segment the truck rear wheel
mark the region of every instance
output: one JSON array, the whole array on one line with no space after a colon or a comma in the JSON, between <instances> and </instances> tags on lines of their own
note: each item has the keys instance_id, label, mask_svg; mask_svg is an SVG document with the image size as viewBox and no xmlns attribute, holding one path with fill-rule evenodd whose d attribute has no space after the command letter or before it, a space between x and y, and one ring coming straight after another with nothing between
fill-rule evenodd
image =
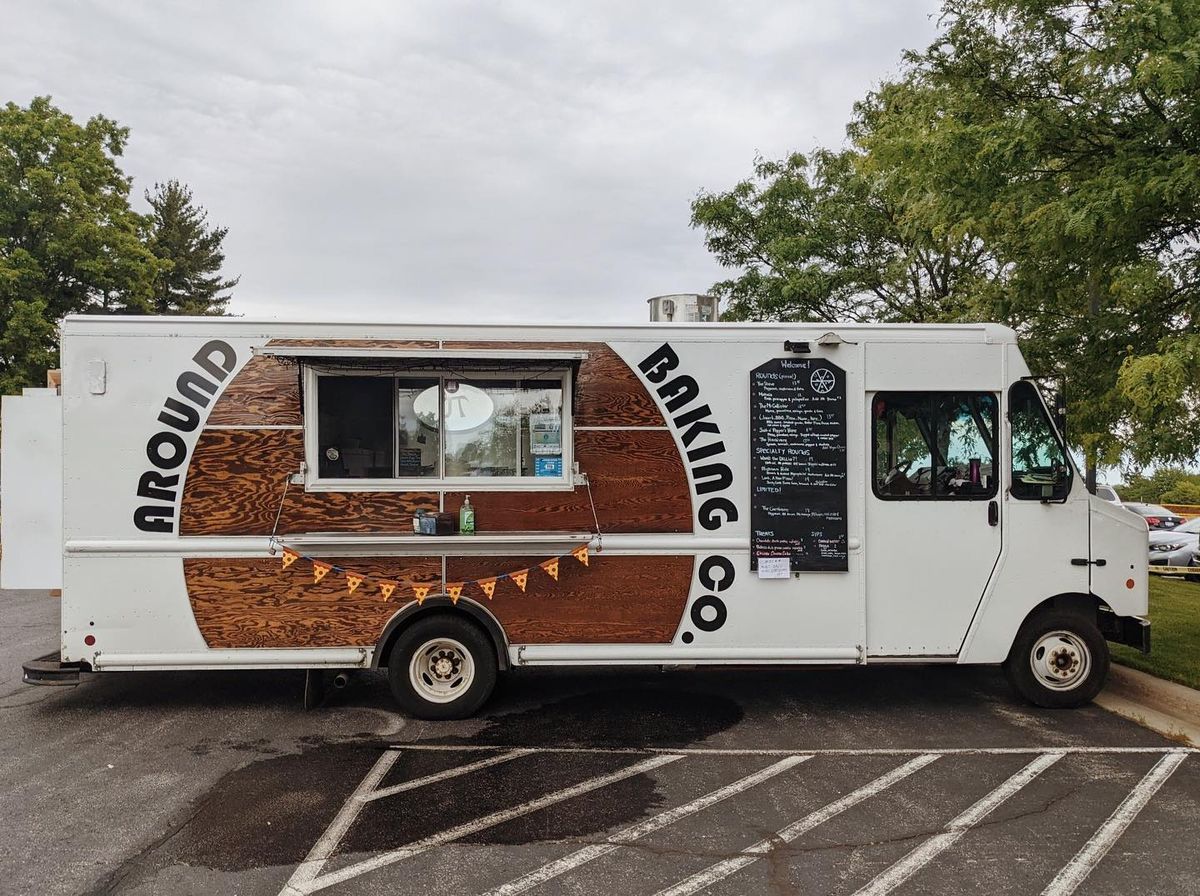
<instances>
[{"instance_id":1,"label":"truck rear wheel","mask_svg":"<svg viewBox=\"0 0 1200 896\"><path fill-rule=\"evenodd\" d=\"M1026 621L1018 633L1004 667L1009 682L1021 696L1038 706L1049 708L1070 708L1087 704L1099 693L1107 677L1109 666L1109 654L1107 644L1094 621L1081 614L1050 610L1036 614Z\"/></svg>"},{"instance_id":2,"label":"truck rear wheel","mask_svg":"<svg viewBox=\"0 0 1200 896\"><path fill-rule=\"evenodd\" d=\"M417 620L399 635L392 648L388 664L388 678L394 698L405 712L417 718L432 720L446 720L467 718L475 713L492 693L497 679L497 658L487 635L477 626L463 618L445 613Z\"/></svg>"}]
</instances>

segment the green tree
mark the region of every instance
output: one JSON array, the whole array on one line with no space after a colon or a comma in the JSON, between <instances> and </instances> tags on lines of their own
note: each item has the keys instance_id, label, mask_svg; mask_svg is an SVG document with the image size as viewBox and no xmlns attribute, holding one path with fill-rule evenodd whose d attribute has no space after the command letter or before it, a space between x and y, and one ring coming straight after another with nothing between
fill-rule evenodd
<instances>
[{"instance_id":1,"label":"green tree","mask_svg":"<svg viewBox=\"0 0 1200 896\"><path fill-rule=\"evenodd\" d=\"M1084 452L1090 472L1127 454L1137 463L1189 461L1200 448L1200 40L1200 5L1194 0L1096 0L1084 4L1038 0L946 0L938 41L924 51L906 54L902 77L882 85L857 105L848 130L855 179L867 184L868 195L892 208L898 251L879 253L872 239L834 241L852 248L852 264L835 257L836 271L847 272L945 246L947 264L963 274L938 314L927 315L914 287L901 292L902 308L863 303L868 320L991 319L1015 327L1034 373L1061 376L1067 385L1071 440ZM820 245L828 239L824 221L858 213L850 208L824 215L757 216L756 191L735 189L739 215L708 215L708 195L698 199L693 218L722 262L744 271L734 282L758 296L786 295L789 269L724 251L730 239L747 246ZM757 316L762 308L734 296L734 306ZM869 290L869 277L854 281Z\"/></svg>"},{"instance_id":2,"label":"green tree","mask_svg":"<svg viewBox=\"0 0 1200 896\"><path fill-rule=\"evenodd\" d=\"M141 239L145 220L129 208L130 181L116 164L124 149L129 131L100 115L81 125L52 105L49 97L36 97L25 109L11 102L0 109L0 389L7 392L44 381L44 369L57 363L56 320L71 312L145 312L151 309L151 284L160 264Z\"/></svg>"},{"instance_id":3,"label":"green tree","mask_svg":"<svg viewBox=\"0 0 1200 896\"><path fill-rule=\"evenodd\" d=\"M1149 476L1138 474L1131 475L1124 484L1118 487L1118 491L1123 501L1158 503L1193 504L1200 505L1200 475L1178 467L1159 467Z\"/></svg>"},{"instance_id":4,"label":"green tree","mask_svg":"<svg viewBox=\"0 0 1200 896\"><path fill-rule=\"evenodd\" d=\"M152 210L148 246L163 263L153 283L153 308L157 314L223 314L230 299L229 291L238 284L238 278L223 279L220 273L225 257L221 247L228 228L208 226L206 210L194 204L191 189L172 179L164 184L156 184L153 190L145 193Z\"/></svg>"}]
</instances>

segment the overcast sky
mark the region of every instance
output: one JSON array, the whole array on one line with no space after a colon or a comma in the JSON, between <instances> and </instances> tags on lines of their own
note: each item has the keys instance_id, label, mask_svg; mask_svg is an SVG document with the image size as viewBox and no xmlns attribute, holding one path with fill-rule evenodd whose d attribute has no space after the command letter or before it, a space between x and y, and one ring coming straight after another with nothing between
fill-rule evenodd
<instances>
[{"instance_id":1,"label":"overcast sky","mask_svg":"<svg viewBox=\"0 0 1200 896\"><path fill-rule=\"evenodd\" d=\"M231 309L238 314L304 318L643 321L649 295L704 291L722 275L689 225L689 203L700 189L722 190L748 174L754 157L841 143L852 101L897 70L902 49L927 45L934 33L937 4L928 0L805 0L801 2L396 2L26 2L6 4L0 47L0 100L24 104L44 93L80 120L100 111L132 129L123 166L138 196L156 181L177 178L189 184L213 221L228 227L226 273L242 276Z\"/></svg>"}]
</instances>

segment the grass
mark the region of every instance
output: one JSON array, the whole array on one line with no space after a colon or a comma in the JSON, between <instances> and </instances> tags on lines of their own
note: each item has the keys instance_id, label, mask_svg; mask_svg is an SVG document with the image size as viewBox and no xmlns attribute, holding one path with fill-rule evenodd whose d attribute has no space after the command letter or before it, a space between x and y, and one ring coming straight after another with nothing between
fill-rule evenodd
<instances>
[{"instance_id":1,"label":"grass","mask_svg":"<svg viewBox=\"0 0 1200 896\"><path fill-rule=\"evenodd\" d=\"M1112 659L1116 662L1200 690L1200 584L1161 576L1153 576L1150 583L1149 596L1149 617L1152 623L1151 654L1146 656L1129 647L1111 644Z\"/></svg>"}]
</instances>

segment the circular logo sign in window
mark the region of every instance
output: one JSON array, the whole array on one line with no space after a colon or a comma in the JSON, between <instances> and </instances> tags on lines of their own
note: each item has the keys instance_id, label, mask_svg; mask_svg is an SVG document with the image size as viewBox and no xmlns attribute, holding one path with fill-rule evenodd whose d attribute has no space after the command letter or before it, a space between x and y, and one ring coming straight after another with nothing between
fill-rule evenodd
<instances>
[{"instance_id":1,"label":"circular logo sign in window","mask_svg":"<svg viewBox=\"0 0 1200 896\"><path fill-rule=\"evenodd\" d=\"M445 392L446 429L452 433L475 429L492 418L494 411L494 402L486 392L472 385L459 382L453 388L448 380ZM418 394L413 404L414 411L422 424L431 429L437 429L439 417L438 387L432 386Z\"/></svg>"}]
</instances>

